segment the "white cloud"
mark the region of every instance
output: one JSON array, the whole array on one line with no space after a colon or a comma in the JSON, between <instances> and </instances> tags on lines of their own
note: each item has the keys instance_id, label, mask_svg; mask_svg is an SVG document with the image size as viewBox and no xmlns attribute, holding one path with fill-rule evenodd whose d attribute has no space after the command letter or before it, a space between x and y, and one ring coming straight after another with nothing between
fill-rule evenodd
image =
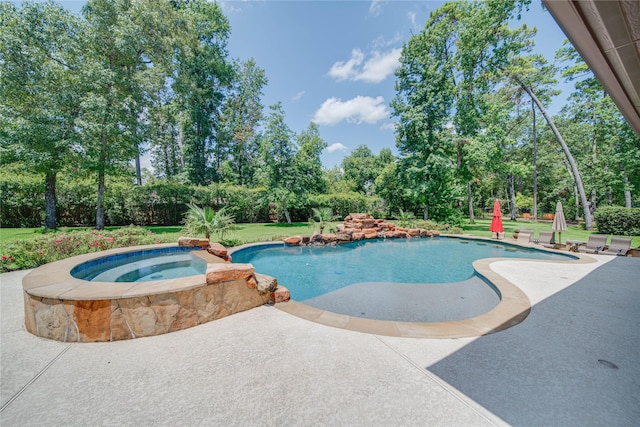
<instances>
[{"instance_id":1,"label":"white cloud","mask_svg":"<svg viewBox=\"0 0 640 427\"><path fill-rule=\"evenodd\" d=\"M396 129L397 123L385 123L380 126L381 131L382 130L390 130L395 131Z\"/></svg>"},{"instance_id":2,"label":"white cloud","mask_svg":"<svg viewBox=\"0 0 640 427\"><path fill-rule=\"evenodd\" d=\"M352 52L351 57L348 61L344 62L340 61L333 64L328 74L333 77L340 81L352 78L358 74L357 67L363 62L364 58L364 54L358 49L353 49Z\"/></svg>"},{"instance_id":3,"label":"white cloud","mask_svg":"<svg viewBox=\"0 0 640 427\"><path fill-rule=\"evenodd\" d=\"M348 80L352 80L363 81L371 83L380 83L393 73L399 65L399 60L401 52L401 48L395 48L383 53L376 51L373 52L368 60L364 63L365 55L358 49L354 49L348 61L341 61L334 63L328 73L332 77L339 81Z\"/></svg>"},{"instance_id":4,"label":"white cloud","mask_svg":"<svg viewBox=\"0 0 640 427\"><path fill-rule=\"evenodd\" d=\"M327 99L316 112L314 116L313 121L318 124L322 124L333 125L345 120L351 123L355 123L359 124L364 122L372 124L389 117L389 113L384 103L384 98L381 96L374 98L366 96L358 96L354 98L346 101L333 97Z\"/></svg>"},{"instance_id":5,"label":"white cloud","mask_svg":"<svg viewBox=\"0 0 640 427\"><path fill-rule=\"evenodd\" d=\"M373 57L366 62L362 70L355 78L357 80L362 80L367 82L378 83L382 82L398 68L401 51L400 47L389 51L383 54L376 52L373 53Z\"/></svg>"},{"instance_id":6,"label":"white cloud","mask_svg":"<svg viewBox=\"0 0 640 427\"><path fill-rule=\"evenodd\" d=\"M328 153L332 153L336 151L348 151L348 147L340 143L334 143L326 148L326 150Z\"/></svg>"},{"instance_id":7,"label":"white cloud","mask_svg":"<svg viewBox=\"0 0 640 427\"><path fill-rule=\"evenodd\" d=\"M382 36L377 37L371 44L371 45L374 49L378 49L387 47L396 44L402 40L402 36L399 32L395 32L397 33L391 39L387 40Z\"/></svg>"},{"instance_id":8,"label":"white cloud","mask_svg":"<svg viewBox=\"0 0 640 427\"><path fill-rule=\"evenodd\" d=\"M307 92L305 91L301 91L299 92L293 96L291 100L293 101L297 101L302 98L302 96Z\"/></svg>"},{"instance_id":9,"label":"white cloud","mask_svg":"<svg viewBox=\"0 0 640 427\"><path fill-rule=\"evenodd\" d=\"M416 29L417 29L416 18L416 13L412 12L408 12L408 16L413 28Z\"/></svg>"},{"instance_id":10,"label":"white cloud","mask_svg":"<svg viewBox=\"0 0 640 427\"><path fill-rule=\"evenodd\" d=\"M381 13L382 9L381 0L372 0L371 4L369 8L369 14L373 16L377 16Z\"/></svg>"}]
</instances>

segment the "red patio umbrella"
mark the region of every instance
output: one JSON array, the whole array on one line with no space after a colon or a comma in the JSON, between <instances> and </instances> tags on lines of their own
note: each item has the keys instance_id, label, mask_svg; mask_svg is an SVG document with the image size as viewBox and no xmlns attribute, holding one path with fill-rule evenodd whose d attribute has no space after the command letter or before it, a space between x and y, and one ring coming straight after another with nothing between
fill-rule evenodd
<instances>
[{"instance_id":1,"label":"red patio umbrella","mask_svg":"<svg viewBox=\"0 0 640 427\"><path fill-rule=\"evenodd\" d=\"M502 216L500 208L500 203L497 199L494 204L493 217L492 222L490 226L490 231L493 233L499 233L504 232L502 221ZM496 234L496 238L498 238L500 234Z\"/></svg>"}]
</instances>

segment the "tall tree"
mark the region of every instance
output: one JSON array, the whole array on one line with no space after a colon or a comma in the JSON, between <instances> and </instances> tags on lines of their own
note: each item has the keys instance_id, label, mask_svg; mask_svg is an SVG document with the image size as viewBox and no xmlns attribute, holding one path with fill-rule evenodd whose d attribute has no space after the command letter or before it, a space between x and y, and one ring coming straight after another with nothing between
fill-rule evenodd
<instances>
[{"instance_id":1,"label":"tall tree","mask_svg":"<svg viewBox=\"0 0 640 427\"><path fill-rule=\"evenodd\" d=\"M79 111L81 93L78 76L81 58L80 47L82 24L78 18L55 3L24 3L18 11L11 3L0 3L0 85L0 133L2 137L1 157L3 163L20 161L31 170L45 176L45 229L56 229L56 186L57 176L73 152L73 148L77 141L74 123Z\"/></svg>"},{"instance_id":2,"label":"tall tree","mask_svg":"<svg viewBox=\"0 0 640 427\"><path fill-rule=\"evenodd\" d=\"M229 33L229 23L217 4L200 0L175 2L188 29L186 37L178 46L177 59L177 68L174 81L174 89L180 98L180 105L183 112L181 116L181 128L186 170L191 183L203 185L217 179L217 175L222 161L222 147L217 145L219 119L224 98L231 85L233 73L232 66L227 60L226 46Z\"/></svg>"},{"instance_id":3,"label":"tall tree","mask_svg":"<svg viewBox=\"0 0 640 427\"><path fill-rule=\"evenodd\" d=\"M278 205L288 223L292 223L288 208L293 200L298 189L295 185L296 179L295 158L297 149L293 133L286 123L282 104L279 102L269 107L271 111L268 117L266 126L260 142L262 182L268 190L267 198Z\"/></svg>"},{"instance_id":4,"label":"tall tree","mask_svg":"<svg viewBox=\"0 0 640 427\"><path fill-rule=\"evenodd\" d=\"M127 0L90 0L83 8L82 12L87 22L87 30L84 36L85 49L82 76L86 85L86 94L82 102L80 115L76 123L82 135L81 146L87 168L97 174L98 187L96 209L96 229L103 229L105 224L104 197L107 175L125 167L138 155L142 132L140 114L148 103L147 91L150 78L164 78L153 66L158 64L163 54L170 52L172 29L172 10L168 4L145 0L132 2Z\"/></svg>"},{"instance_id":5,"label":"tall tree","mask_svg":"<svg viewBox=\"0 0 640 427\"><path fill-rule=\"evenodd\" d=\"M236 61L234 64L235 76L232 90L225 100L220 122L218 144L225 146L232 176L230 178L239 185L254 184L255 164L258 157L258 126L263 117L262 113L263 109L261 101L263 87L267 84L268 80L263 69L259 68L252 58L245 62Z\"/></svg>"},{"instance_id":6,"label":"tall tree","mask_svg":"<svg viewBox=\"0 0 640 427\"><path fill-rule=\"evenodd\" d=\"M296 187L299 192L322 193L326 190L327 184L323 178L322 163L320 158L321 152L329 145L320 137L318 125L313 122L309 124L308 128L297 136L297 140L298 150L295 156L295 163Z\"/></svg>"}]
</instances>

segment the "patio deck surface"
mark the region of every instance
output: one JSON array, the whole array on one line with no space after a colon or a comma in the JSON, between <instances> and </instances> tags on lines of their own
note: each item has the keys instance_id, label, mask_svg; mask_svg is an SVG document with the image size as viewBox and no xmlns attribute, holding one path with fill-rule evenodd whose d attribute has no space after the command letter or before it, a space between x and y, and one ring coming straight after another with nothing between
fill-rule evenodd
<instances>
[{"instance_id":1,"label":"patio deck surface","mask_svg":"<svg viewBox=\"0 0 640 427\"><path fill-rule=\"evenodd\" d=\"M640 259L595 255L596 264L557 264L511 260L491 263L491 269L519 287L531 299L532 312L524 322L501 332L477 338L443 339L415 339L368 334L335 328L301 319L271 306L264 306L185 330L164 335L110 343L64 343L37 338L25 331L21 279L27 272L0 274L0 366L0 422L1 426L78 425L309 425L418 426L535 425L559 426L608 425L637 425L640 409Z\"/></svg>"}]
</instances>

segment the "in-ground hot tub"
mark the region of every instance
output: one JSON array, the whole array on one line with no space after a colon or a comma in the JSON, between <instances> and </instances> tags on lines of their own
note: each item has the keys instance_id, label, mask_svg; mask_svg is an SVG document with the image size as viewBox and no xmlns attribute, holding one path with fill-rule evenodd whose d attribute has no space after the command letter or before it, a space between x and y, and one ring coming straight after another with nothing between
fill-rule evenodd
<instances>
[{"instance_id":1,"label":"in-ground hot tub","mask_svg":"<svg viewBox=\"0 0 640 427\"><path fill-rule=\"evenodd\" d=\"M267 303L277 284L273 278L255 273L251 264L229 264L205 251L167 244L114 249L70 258L38 267L24 277L25 325L28 331L37 336L66 342L114 341L162 334L188 328ZM171 277L163 274L185 267L185 262L196 269L184 277ZM156 256L164 257L165 261L153 262ZM100 268L114 264L116 270Z\"/></svg>"}]
</instances>

